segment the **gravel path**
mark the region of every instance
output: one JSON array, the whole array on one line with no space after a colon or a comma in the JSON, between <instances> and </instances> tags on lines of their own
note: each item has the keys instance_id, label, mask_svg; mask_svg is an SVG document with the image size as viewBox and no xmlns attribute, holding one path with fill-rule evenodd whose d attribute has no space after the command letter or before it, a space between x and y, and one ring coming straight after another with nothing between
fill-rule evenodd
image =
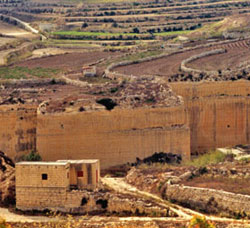
<instances>
[{"instance_id":1,"label":"gravel path","mask_svg":"<svg viewBox=\"0 0 250 228\"><path fill-rule=\"evenodd\" d=\"M37 216L19 215L9 211L7 208L0 208L0 217L4 218L7 222L46 222L55 220L56 219L49 218L45 216Z\"/></svg>"}]
</instances>

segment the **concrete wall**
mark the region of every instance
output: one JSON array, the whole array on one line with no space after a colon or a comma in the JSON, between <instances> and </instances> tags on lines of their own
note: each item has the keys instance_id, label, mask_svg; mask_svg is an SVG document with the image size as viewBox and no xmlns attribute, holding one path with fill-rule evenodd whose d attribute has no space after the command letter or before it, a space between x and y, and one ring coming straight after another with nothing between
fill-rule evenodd
<instances>
[{"instance_id":1,"label":"concrete wall","mask_svg":"<svg viewBox=\"0 0 250 228\"><path fill-rule=\"evenodd\" d=\"M218 147L233 146L237 144L246 144L250 143L250 97L248 96L250 93L250 83L246 81L239 81L235 82L225 82L193 83L175 83L171 84L174 91L183 96L184 101L187 113L188 112L191 135L191 153L201 153L214 148Z\"/></svg>"},{"instance_id":2,"label":"concrete wall","mask_svg":"<svg viewBox=\"0 0 250 228\"><path fill-rule=\"evenodd\" d=\"M23 105L2 105L0 108L0 150L4 152L12 158L16 159L22 155L28 153L32 150L36 150L36 137L37 115L37 110L35 106Z\"/></svg>"},{"instance_id":3,"label":"concrete wall","mask_svg":"<svg viewBox=\"0 0 250 228\"><path fill-rule=\"evenodd\" d=\"M185 126L187 119L184 107L180 107L162 108L157 108L153 109L145 108L131 110L129 109L115 109L111 111L102 111L78 113L66 114L38 115L37 136L37 145L38 151L44 160L73 159L88 159L93 158L100 159L101 168L106 168L110 166L136 161L136 157L143 158L159 151L171 152L181 154L185 157L189 157L190 151L190 134L189 129Z\"/></svg>"}]
</instances>

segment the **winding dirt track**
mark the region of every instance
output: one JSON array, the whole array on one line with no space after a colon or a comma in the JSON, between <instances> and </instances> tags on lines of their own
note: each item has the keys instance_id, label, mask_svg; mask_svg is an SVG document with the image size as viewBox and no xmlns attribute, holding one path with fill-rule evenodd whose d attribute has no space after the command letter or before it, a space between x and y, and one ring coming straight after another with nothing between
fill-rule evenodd
<instances>
[{"instance_id":1,"label":"winding dirt track","mask_svg":"<svg viewBox=\"0 0 250 228\"><path fill-rule=\"evenodd\" d=\"M195 50L185 51L182 53L173 54L169 56L154 60L151 61L128 65L115 68L114 71L127 75L141 76L146 75L162 76L167 78L175 74L180 73L179 69L182 61L192 56L208 51L216 49L226 49L227 53L217 55L203 58L201 60L193 61L196 63L192 67L205 70L213 68L220 69L233 68L241 63L250 59L250 39L246 40L242 40L230 43L214 45L211 47L199 48Z\"/></svg>"},{"instance_id":2,"label":"winding dirt track","mask_svg":"<svg viewBox=\"0 0 250 228\"><path fill-rule=\"evenodd\" d=\"M135 217L115 218L116 220L123 221L160 221L164 222L175 221L179 221L188 222L193 215L204 215L195 211L173 204L168 203L170 202L165 201L159 197L150 193L138 190L138 189L126 183L123 178L102 178L102 182L110 188L117 192L125 194L129 194L135 196L142 197L147 199L156 201L164 206L169 207L172 211L176 212L179 216L178 218L167 217L156 217L158 218L150 217ZM5 208L0 208L0 216L4 218L8 222L19 222L24 223L43 222L56 221L55 217L53 219L43 216L34 216L18 215L10 212ZM217 222L222 222L228 224L234 224L234 227L246 228L250 228L250 220L236 220L223 218L219 218L214 216L206 216L208 220L211 220ZM90 217L86 218L90 221L94 220L93 221L97 222L99 220L105 219L105 217L93 216L95 217ZM112 219L112 216L107 219Z\"/></svg>"},{"instance_id":3,"label":"winding dirt track","mask_svg":"<svg viewBox=\"0 0 250 228\"><path fill-rule=\"evenodd\" d=\"M147 192L141 191L134 187L126 183L123 178L104 178L103 177L102 182L112 189L118 192L126 194L130 194L134 196L144 197L145 198L157 201L158 202L170 207L170 211L171 210L177 213L181 219L190 220L193 215L197 215L204 216L204 215L195 211L173 204L171 204L157 196L153 194ZM223 218L221 218L213 216L206 216L207 219L210 220L217 222L224 222L229 224L232 223L236 225L244 225L240 227L249 228L250 228L250 221L248 220L238 220Z\"/></svg>"}]
</instances>

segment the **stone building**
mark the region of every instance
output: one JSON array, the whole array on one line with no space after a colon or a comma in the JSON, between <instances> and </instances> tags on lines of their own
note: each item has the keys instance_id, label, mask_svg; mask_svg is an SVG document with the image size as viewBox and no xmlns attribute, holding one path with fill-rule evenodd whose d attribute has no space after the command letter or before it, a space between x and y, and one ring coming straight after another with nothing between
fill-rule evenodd
<instances>
[{"instance_id":1,"label":"stone building","mask_svg":"<svg viewBox=\"0 0 250 228\"><path fill-rule=\"evenodd\" d=\"M100 167L99 160L60 160L62 161L50 162L20 162L16 164L16 208L23 210L42 210L46 209L63 211L66 212L79 211L79 209L82 205L82 198L85 198L86 190L93 190L99 187L98 186L100 181Z\"/></svg>"},{"instance_id":2,"label":"stone building","mask_svg":"<svg viewBox=\"0 0 250 228\"><path fill-rule=\"evenodd\" d=\"M96 67L94 66L83 66L82 68L83 76L89 77L93 77L96 76Z\"/></svg>"}]
</instances>

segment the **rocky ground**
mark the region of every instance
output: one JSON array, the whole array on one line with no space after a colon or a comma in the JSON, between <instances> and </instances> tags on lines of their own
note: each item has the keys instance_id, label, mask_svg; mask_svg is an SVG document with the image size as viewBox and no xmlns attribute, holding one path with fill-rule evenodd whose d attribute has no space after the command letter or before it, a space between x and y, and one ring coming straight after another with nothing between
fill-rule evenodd
<instances>
[{"instance_id":1,"label":"rocky ground","mask_svg":"<svg viewBox=\"0 0 250 228\"><path fill-rule=\"evenodd\" d=\"M250 177L249 178L250 163L238 162L226 162L222 164L210 165L206 167L199 167L199 168L187 166L151 166L144 166L137 168L131 169L126 178L129 183L134 185L141 189L152 192L160 194L161 185L166 182L177 184L182 184L192 186L203 187L217 189L222 189L226 191L243 194L250 195L249 189L249 185Z\"/></svg>"},{"instance_id":2,"label":"rocky ground","mask_svg":"<svg viewBox=\"0 0 250 228\"><path fill-rule=\"evenodd\" d=\"M156 79L152 78L153 79L138 79L134 81L128 82L125 81L120 83L111 81L105 83L105 86L96 84L85 84L82 86L69 85L62 80L49 79L45 80L21 81L17 84L5 82L0 89L0 105L17 104L34 104L38 105L42 103L39 110L44 113L75 111L80 112L90 110L94 110L105 109L110 110L114 108L158 107L162 107L175 106L181 104L182 100L172 92L171 88L167 84Z\"/></svg>"},{"instance_id":3,"label":"rocky ground","mask_svg":"<svg viewBox=\"0 0 250 228\"><path fill-rule=\"evenodd\" d=\"M86 216L82 217L76 216L55 216L51 217L38 215L32 216L19 212L16 214L7 211L7 209L0 209L0 214L14 227L42 227L93 227L112 227L116 228L121 227L137 227L149 227L161 228L170 227L187 227L192 216L202 216L204 215L196 211L185 208L162 199L162 193L165 183L178 184L192 183L197 178L209 176L217 177L218 176L226 178L241 179L246 179L249 184L249 163L229 162L208 166L205 168L198 168L187 166L159 164L151 161L158 161L156 157L162 160L162 156L157 154L143 161L137 162L125 178L102 178L102 182L103 186L96 192L86 192L89 198L98 199L102 199L99 210L92 211L96 216ZM14 165L10 159L1 152L0 155L0 176L1 186L0 190L1 194L1 203L5 205L14 203L15 199L15 188ZM238 220L224 218L220 218L206 214L208 220L210 220L220 228L231 228L235 227L244 228L250 227L250 223L246 220ZM175 160L173 155L163 156L167 160ZM150 159L151 165L147 164Z\"/></svg>"},{"instance_id":4,"label":"rocky ground","mask_svg":"<svg viewBox=\"0 0 250 228\"><path fill-rule=\"evenodd\" d=\"M15 203L15 166L11 159L8 158L4 153L0 151L0 205L6 205Z\"/></svg>"},{"instance_id":5,"label":"rocky ground","mask_svg":"<svg viewBox=\"0 0 250 228\"><path fill-rule=\"evenodd\" d=\"M158 195L164 198L168 197L170 201L178 201L174 195L171 196L166 192L171 191L171 186L185 186L196 187L204 189L212 189L220 191L223 195L223 191L249 196L250 194L249 188L250 176L249 178L250 163L243 161L227 161L222 163L198 167L190 166L183 166L163 165L153 166L143 164L136 168L131 169L126 177L126 181L130 184L137 187L138 189ZM198 210L205 211L208 213L219 213L219 206L216 206L216 210L207 205L205 198L202 201L195 203L186 199L185 206ZM228 208L229 211L227 216L237 216L237 212L235 208ZM183 205L184 201L182 199L179 203ZM226 210L221 212L226 214ZM215 191L214 194L218 194Z\"/></svg>"}]
</instances>

